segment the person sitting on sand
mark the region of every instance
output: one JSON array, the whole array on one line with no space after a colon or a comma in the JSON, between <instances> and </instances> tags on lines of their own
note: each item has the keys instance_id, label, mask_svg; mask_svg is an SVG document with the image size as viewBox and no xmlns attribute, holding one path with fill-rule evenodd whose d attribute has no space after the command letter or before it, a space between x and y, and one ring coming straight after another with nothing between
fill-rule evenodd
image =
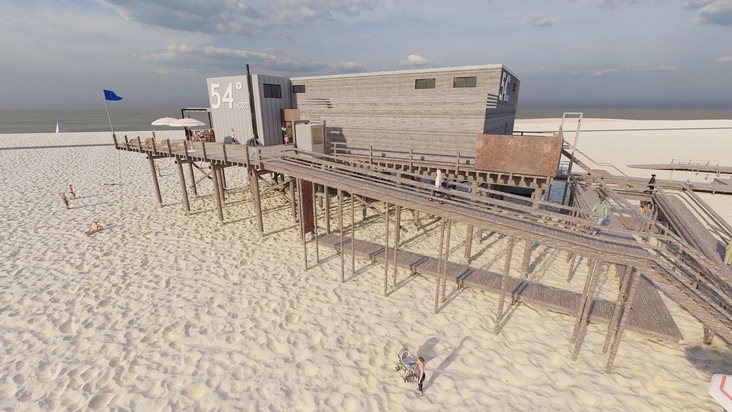
<instances>
[{"instance_id":1,"label":"person sitting on sand","mask_svg":"<svg viewBox=\"0 0 732 412\"><path fill-rule=\"evenodd\" d=\"M101 229L102 231L102 227L96 220L94 221L93 222L92 229L88 232L86 233L89 235L99 232Z\"/></svg>"},{"instance_id":2,"label":"person sitting on sand","mask_svg":"<svg viewBox=\"0 0 732 412\"><path fill-rule=\"evenodd\" d=\"M425 360L423 357L419 356L417 361L418 365L418 389L420 397L423 393L423 383L425 379L426 375L425 370Z\"/></svg>"},{"instance_id":3,"label":"person sitting on sand","mask_svg":"<svg viewBox=\"0 0 732 412\"><path fill-rule=\"evenodd\" d=\"M61 198L65 205L66 209L70 209L69 204L68 198L66 196L64 192L61 192L60 194Z\"/></svg>"},{"instance_id":4,"label":"person sitting on sand","mask_svg":"<svg viewBox=\"0 0 732 412\"><path fill-rule=\"evenodd\" d=\"M68 189L69 192L72 198L72 199L76 199L76 194L71 184L69 184Z\"/></svg>"}]
</instances>

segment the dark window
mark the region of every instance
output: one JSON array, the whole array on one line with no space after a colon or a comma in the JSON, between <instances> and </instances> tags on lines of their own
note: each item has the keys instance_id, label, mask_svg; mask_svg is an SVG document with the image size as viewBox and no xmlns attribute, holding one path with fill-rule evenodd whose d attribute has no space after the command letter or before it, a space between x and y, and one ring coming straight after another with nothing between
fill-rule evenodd
<instances>
[{"instance_id":1,"label":"dark window","mask_svg":"<svg viewBox=\"0 0 732 412\"><path fill-rule=\"evenodd\" d=\"M454 78L453 87L455 88L472 87L476 87L477 83L477 79L476 75L471 77L456 77Z\"/></svg>"},{"instance_id":2,"label":"dark window","mask_svg":"<svg viewBox=\"0 0 732 412\"><path fill-rule=\"evenodd\" d=\"M431 78L429 79L416 79L415 82L415 89L434 89L435 87L435 78Z\"/></svg>"},{"instance_id":3,"label":"dark window","mask_svg":"<svg viewBox=\"0 0 732 412\"><path fill-rule=\"evenodd\" d=\"M512 87L512 91L514 92L516 91L517 83L513 83Z\"/></svg>"},{"instance_id":4,"label":"dark window","mask_svg":"<svg viewBox=\"0 0 732 412\"><path fill-rule=\"evenodd\" d=\"M263 84L264 92L264 97L267 98L281 98L281 86L278 84L269 84L265 83Z\"/></svg>"},{"instance_id":5,"label":"dark window","mask_svg":"<svg viewBox=\"0 0 732 412\"><path fill-rule=\"evenodd\" d=\"M292 92L295 93L304 93L306 92L305 85L293 85L292 88Z\"/></svg>"}]
</instances>

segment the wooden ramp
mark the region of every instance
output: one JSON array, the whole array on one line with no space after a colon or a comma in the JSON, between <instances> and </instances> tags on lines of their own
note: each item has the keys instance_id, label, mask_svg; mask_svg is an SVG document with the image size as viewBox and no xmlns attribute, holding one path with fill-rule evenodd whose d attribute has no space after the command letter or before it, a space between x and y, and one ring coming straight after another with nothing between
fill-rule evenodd
<instances>
[{"instance_id":1,"label":"wooden ramp","mask_svg":"<svg viewBox=\"0 0 732 412\"><path fill-rule=\"evenodd\" d=\"M647 277L643 276L637 290L632 309L628 315L626 328L653 338L674 342L680 341L683 337L655 287ZM575 316L582 297L580 293L539 284L513 277L508 277L508 289L513 300L538 305L553 311ZM473 268L469 266L448 262L447 269L447 277L462 286L500 293L502 274ZM398 250L397 255L397 266L412 272L438 278L438 259L403 250ZM593 299L590 311L590 321L595 323L610 322L616 303L600 299ZM357 256L380 262L384 262L384 246L372 242L356 239L355 248ZM329 234L319 237L320 244L335 249L341 249L348 253L351 249L351 239L344 239L344 248L340 248L340 234ZM393 250L389 249L387 256L391 265L393 262Z\"/></svg>"}]
</instances>

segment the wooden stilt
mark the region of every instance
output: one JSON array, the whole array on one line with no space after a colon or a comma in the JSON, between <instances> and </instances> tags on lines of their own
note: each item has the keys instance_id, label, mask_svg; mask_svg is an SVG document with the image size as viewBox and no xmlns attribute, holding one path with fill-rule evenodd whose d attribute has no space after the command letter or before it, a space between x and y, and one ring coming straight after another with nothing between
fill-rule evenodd
<instances>
[{"instance_id":1,"label":"wooden stilt","mask_svg":"<svg viewBox=\"0 0 732 412\"><path fill-rule=\"evenodd\" d=\"M222 186L225 191L226 189L227 191L228 187L226 180L226 176L225 171L226 169L223 164L221 170L221 176Z\"/></svg>"},{"instance_id":2,"label":"wooden stilt","mask_svg":"<svg viewBox=\"0 0 732 412\"><path fill-rule=\"evenodd\" d=\"M181 185L184 206L186 211L186 213L190 213L190 207L187 189L185 179L182 163L182 159L178 156L176 156L176 161L178 172L179 178Z\"/></svg>"},{"instance_id":3,"label":"wooden stilt","mask_svg":"<svg viewBox=\"0 0 732 412\"><path fill-rule=\"evenodd\" d=\"M577 310L577 318L571 339L571 343L574 343L576 338L579 324L581 322L581 318L584 312L585 305L587 297L589 293L589 288L591 281L592 276L594 275L594 270L590 269L587 275L583 291ZM595 260L590 259L590 263Z\"/></svg>"},{"instance_id":4,"label":"wooden stilt","mask_svg":"<svg viewBox=\"0 0 732 412\"><path fill-rule=\"evenodd\" d=\"M438 275L436 284L435 303L434 312L436 315L439 311L439 298L441 286L440 279L440 269L442 265L443 249L444 244L445 228L445 219L441 217L441 235L439 245L439 252L438 256L439 256L437 264L438 264Z\"/></svg>"},{"instance_id":5,"label":"wooden stilt","mask_svg":"<svg viewBox=\"0 0 732 412\"><path fill-rule=\"evenodd\" d=\"M448 220L447 222L446 245L441 273L442 281L441 302L444 303L445 301L446 286L447 274L447 267L449 262L449 258L451 238L451 232L452 220Z\"/></svg>"},{"instance_id":6,"label":"wooden stilt","mask_svg":"<svg viewBox=\"0 0 732 412\"><path fill-rule=\"evenodd\" d=\"M571 282L574 273L574 269L576 257L576 254L572 253L568 255L568 260L570 261L568 274L567 281L567 282ZM569 258L571 254L571 259L569 259Z\"/></svg>"},{"instance_id":7,"label":"wooden stilt","mask_svg":"<svg viewBox=\"0 0 732 412\"><path fill-rule=\"evenodd\" d=\"M222 205L225 205L225 195L224 191L223 174L223 167L219 165L219 166L215 167L214 171L218 176L218 182L217 182L219 189L218 193L220 194L221 200Z\"/></svg>"},{"instance_id":8,"label":"wooden stilt","mask_svg":"<svg viewBox=\"0 0 732 412\"><path fill-rule=\"evenodd\" d=\"M397 205L395 205L395 217L396 231L395 240L396 244L400 244L401 223L401 206Z\"/></svg>"},{"instance_id":9,"label":"wooden stilt","mask_svg":"<svg viewBox=\"0 0 732 412\"><path fill-rule=\"evenodd\" d=\"M296 205L295 196L295 180L294 178L290 178L290 184L289 182L290 191L290 195L291 213L293 220L297 219Z\"/></svg>"},{"instance_id":10,"label":"wooden stilt","mask_svg":"<svg viewBox=\"0 0 732 412\"><path fill-rule=\"evenodd\" d=\"M159 206L162 206L163 204L158 181L154 160L152 155L148 155L149 164L151 169L151 174L156 195Z\"/></svg>"},{"instance_id":11,"label":"wooden stilt","mask_svg":"<svg viewBox=\"0 0 732 412\"><path fill-rule=\"evenodd\" d=\"M627 317L624 313L620 319L620 324L617 332L611 347L606 366L606 371L610 372L612 369L615 357L617 353L627 321ZM642 274L636 269L628 295L628 300L625 306L625 310L629 312L631 310L636 291L641 278Z\"/></svg>"},{"instance_id":12,"label":"wooden stilt","mask_svg":"<svg viewBox=\"0 0 732 412\"><path fill-rule=\"evenodd\" d=\"M320 264L319 252L318 229L318 221L317 198L317 185L313 182L313 215L314 229L313 234L315 242L316 254L316 263Z\"/></svg>"},{"instance_id":13,"label":"wooden stilt","mask_svg":"<svg viewBox=\"0 0 732 412\"><path fill-rule=\"evenodd\" d=\"M384 275L384 295L387 296L388 294L388 274L389 262L388 258L389 240L389 222L390 220L389 205L387 202L384 213L385 217L385 233L384 256L384 266L385 270Z\"/></svg>"},{"instance_id":14,"label":"wooden stilt","mask_svg":"<svg viewBox=\"0 0 732 412\"><path fill-rule=\"evenodd\" d=\"M595 286L599 277L597 270L598 262L595 260L591 266L590 285L588 293L585 297L585 303L578 327L572 358L573 360L577 359L581 345L583 341L583 337L585 333L591 307L592 296L594 292Z\"/></svg>"},{"instance_id":15,"label":"wooden stilt","mask_svg":"<svg viewBox=\"0 0 732 412\"><path fill-rule=\"evenodd\" d=\"M508 277L510 270L513 249L515 241L514 237L509 237L508 243L504 265L503 274L501 284L501 294L498 305L496 316L496 320L494 328L494 333L498 334L500 330L500 325L502 321L503 317L503 310L505 299L508 281Z\"/></svg>"},{"instance_id":16,"label":"wooden stilt","mask_svg":"<svg viewBox=\"0 0 732 412\"><path fill-rule=\"evenodd\" d=\"M400 221L401 207L395 204L395 234L393 256L393 287L396 288L397 284L397 268L398 270L397 261L398 247L400 239Z\"/></svg>"},{"instance_id":17,"label":"wooden stilt","mask_svg":"<svg viewBox=\"0 0 732 412\"><path fill-rule=\"evenodd\" d=\"M414 227L420 228L420 223L419 212L415 210L412 210L413 216L413 224L416 226Z\"/></svg>"},{"instance_id":18,"label":"wooden stilt","mask_svg":"<svg viewBox=\"0 0 732 412\"><path fill-rule=\"evenodd\" d=\"M308 270L307 248L306 241L304 211L303 202L304 198L302 188L302 179L297 179L297 188L299 196L298 207L299 205L299 221L301 237L303 249L304 257L305 270Z\"/></svg>"},{"instance_id":19,"label":"wooden stilt","mask_svg":"<svg viewBox=\"0 0 732 412\"><path fill-rule=\"evenodd\" d=\"M351 210L351 245L352 267L352 273L354 277L356 273L355 268L355 245L356 241L355 234L355 199L352 193L350 194Z\"/></svg>"},{"instance_id":20,"label":"wooden stilt","mask_svg":"<svg viewBox=\"0 0 732 412\"><path fill-rule=\"evenodd\" d=\"M197 189L193 166L193 161L189 161L188 163L189 173L190 178L192 182L191 186L194 196L198 196Z\"/></svg>"},{"instance_id":21,"label":"wooden stilt","mask_svg":"<svg viewBox=\"0 0 732 412\"><path fill-rule=\"evenodd\" d=\"M249 175L249 182L250 190L254 204L255 212L257 215L257 225L260 235L263 235L263 220L260 197L260 193L258 181L258 177L256 171L253 167L248 167Z\"/></svg>"},{"instance_id":22,"label":"wooden stilt","mask_svg":"<svg viewBox=\"0 0 732 412\"><path fill-rule=\"evenodd\" d=\"M627 266L623 265L616 265L616 268L622 266L624 274L620 278L620 287L613 314L608 325L608 330L602 352L604 354L606 353L610 345L612 338L617 330L620 315L624 305L628 286L632 280L632 270L629 274L626 270Z\"/></svg>"},{"instance_id":23,"label":"wooden stilt","mask_svg":"<svg viewBox=\"0 0 732 412\"><path fill-rule=\"evenodd\" d=\"M533 243L526 241L525 243L525 247L523 257L521 270L524 274L528 274L529 270L531 255L532 251Z\"/></svg>"},{"instance_id":24,"label":"wooden stilt","mask_svg":"<svg viewBox=\"0 0 732 412\"><path fill-rule=\"evenodd\" d=\"M473 236L474 227L472 225L468 225L467 228L465 241L465 245L464 258L466 259L470 259L472 246Z\"/></svg>"},{"instance_id":25,"label":"wooden stilt","mask_svg":"<svg viewBox=\"0 0 732 412\"><path fill-rule=\"evenodd\" d=\"M337 192L338 202L339 228L340 239L341 275L341 283L345 283L345 260L344 239L343 216L343 194L340 188Z\"/></svg>"},{"instance_id":26,"label":"wooden stilt","mask_svg":"<svg viewBox=\"0 0 732 412\"><path fill-rule=\"evenodd\" d=\"M325 223L324 227L326 234L331 234L330 225L330 210L329 191L329 187L324 185L323 188L323 199L324 205Z\"/></svg>"},{"instance_id":27,"label":"wooden stilt","mask_svg":"<svg viewBox=\"0 0 732 412\"><path fill-rule=\"evenodd\" d=\"M218 173L216 173L216 167L212 164L213 169L213 173L212 173L214 181L215 196L216 200L216 204L219 220L223 223L224 221L220 189Z\"/></svg>"}]
</instances>

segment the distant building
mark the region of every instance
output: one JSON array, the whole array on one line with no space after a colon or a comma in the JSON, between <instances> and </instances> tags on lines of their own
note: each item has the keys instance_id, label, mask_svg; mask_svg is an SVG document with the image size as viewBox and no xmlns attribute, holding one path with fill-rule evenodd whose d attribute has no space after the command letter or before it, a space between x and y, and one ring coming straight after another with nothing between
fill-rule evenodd
<instances>
[{"instance_id":1,"label":"distant building","mask_svg":"<svg viewBox=\"0 0 732 412\"><path fill-rule=\"evenodd\" d=\"M503 65L483 65L462 67L287 78L252 74L252 97L256 123L252 124L246 75L207 79L213 122L218 140L222 141L234 128L237 140L243 143L252 136L255 127L261 144L282 144L284 133L291 133L297 121L324 122L327 142L343 142L350 147L400 148L426 148L451 154L458 152L470 156L475 154L476 142L478 134L512 134L520 86L518 78Z\"/></svg>"}]
</instances>

